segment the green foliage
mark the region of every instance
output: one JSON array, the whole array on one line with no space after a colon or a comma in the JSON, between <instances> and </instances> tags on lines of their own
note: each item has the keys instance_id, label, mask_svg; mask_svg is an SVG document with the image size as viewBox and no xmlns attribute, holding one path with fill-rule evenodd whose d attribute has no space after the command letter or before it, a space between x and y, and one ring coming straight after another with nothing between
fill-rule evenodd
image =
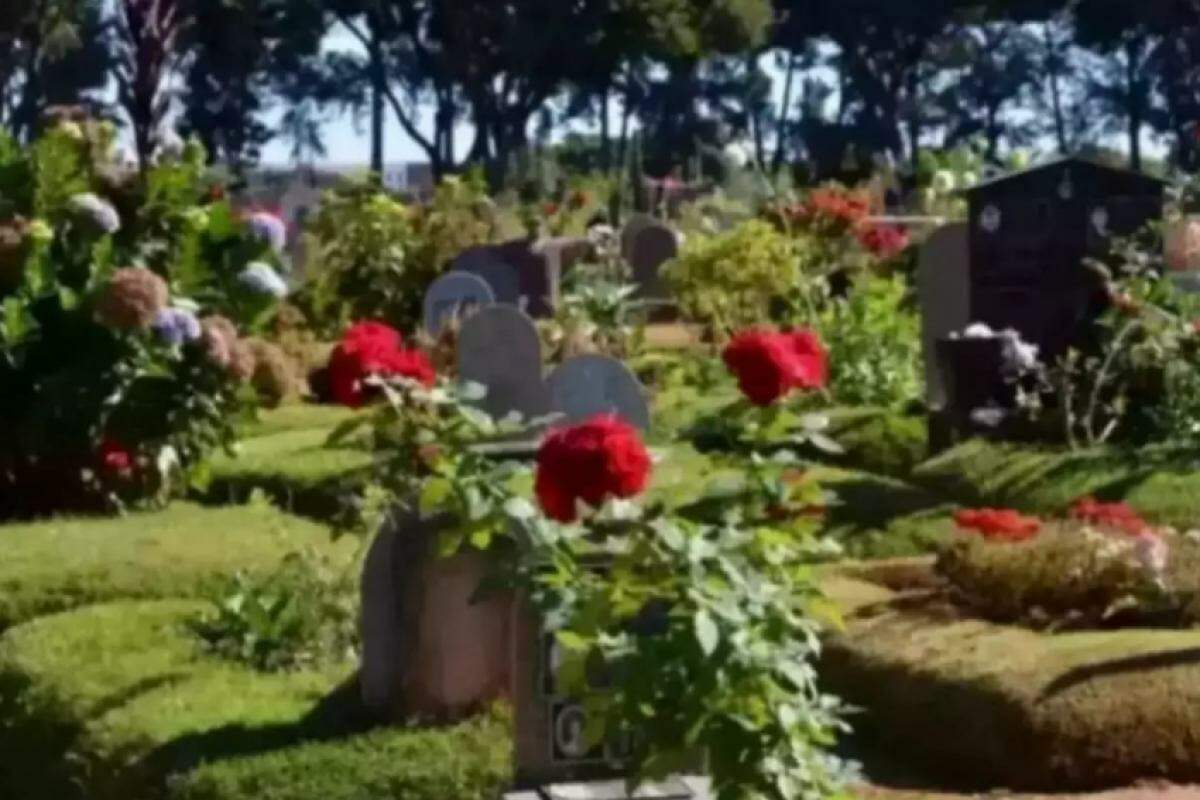
<instances>
[{"instance_id":1,"label":"green foliage","mask_svg":"<svg viewBox=\"0 0 1200 800\"><path fill-rule=\"evenodd\" d=\"M192 622L192 629L212 653L267 671L302 668L328 661L345 661L356 653L357 625L357 576L343 564L331 563L313 550L289 553L275 572L265 576L251 576L241 571L211 597L212 607Z\"/></svg>"},{"instance_id":2,"label":"green foliage","mask_svg":"<svg viewBox=\"0 0 1200 800\"><path fill-rule=\"evenodd\" d=\"M1200 594L1200 543L1190 536L1165 535L1158 539L1163 545L1165 569L1160 571L1148 563L1148 542L1124 533L1072 523L1055 523L1030 541L1010 544L989 543L977 536L958 535L941 551L936 571L946 580L955 599L973 612L994 621L1052 628L1139 627L1155 626L1192 627L1200 614L1197 598Z\"/></svg>"},{"instance_id":3,"label":"green foliage","mask_svg":"<svg viewBox=\"0 0 1200 800\"><path fill-rule=\"evenodd\" d=\"M908 305L907 289L902 277L878 278L866 277L855 284L846 297L832 300L821 312L817 326L823 340L828 345L831 376L830 389L836 403L898 408L919 398L922 390L920 327L919 317Z\"/></svg>"},{"instance_id":4,"label":"green foliage","mask_svg":"<svg viewBox=\"0 0 1200 800\"><path fill-rule=\"evenodd\" d=\"M382 319L401 330L413 329L420 318L422 300L429 283L444 270L450 260L468 247L490 241L495 233L494 209L478 176L444 179L428 206L409 206L393 198L375 184L349 185L324 195L319 212L309 225L309 274L313 276L304 294L315 325L329 332L340 331L349 320Z\"/></svg>"},{"instance_id":5,"label":"green foliage","mask_svg":"<svg viewBox=\"0 0 1200 800\"><path fill-rule=\"evenodd\" d=\"M801 299L814 289L800 270L803 242L786 236L765 222L752 219L727 232L707 237L695 237L686 241L680 255L662 268L684 315L689 319L702 323L714 337L722 339L737 331L776 319L781 309Z\"/></svg>"},{"instance_id":6,"label":"green foliage","mask_svg":"<svg viewBox=\"0 0 1200 800\"><path fill-rule=\"evenodd\" d=\"M204 764L170 783L167 800L397 800L493 800L511 787L512 753L510 714L498 708L483 716L451 727L433 729L394 727L326 742L315 742L259 754Z\"/></svg>"},{"instance_id":7,"label":"green foliage","mask_svg":"<svg viewBox=\"0 0 1200 800\"><path fill-rule=\"evenodd\" d=\"M595 249L595 263L577 263L565 280L564 290L556 310L554 339L565 358L582 351L594 351L620 358L628 358L639 348L644 332L644 304L634 299L639 287L630 282L629 268L620 255L616 233L606 228L594 228L589 234Z\"/></svg>"},{"instance_id":8,"label":"green foliage","mask_svg":"<svg viewBox=\"0 0 1200 800\"><path fill-rule=\"evenodd\" d=\"M839 702L818 691L813 661L820 650L820 621L828 611L812 578L811 565L829 553L805 509L822 497L818 486L795 478L785 464L751 460L744 476L715 484L710 491L676 514L617 505L582 527L532 526L533 558L524 581L565 652L561 680L583 698L590 711L588 737L594 742L627 738L632 744L631 767L638 777L659 777L675 771L700 768L712 777L717 798L809 798L827 796L836 790L841 770L824 752L841 728Z\"/></svg>"}]
</instances>

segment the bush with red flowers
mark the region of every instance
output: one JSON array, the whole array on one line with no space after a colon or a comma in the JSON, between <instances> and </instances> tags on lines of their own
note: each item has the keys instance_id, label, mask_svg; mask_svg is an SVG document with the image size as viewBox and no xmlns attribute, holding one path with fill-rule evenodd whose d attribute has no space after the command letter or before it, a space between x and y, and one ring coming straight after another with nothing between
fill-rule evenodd
<instances>
[{"instance_id":1,"label":"bush with red flowers","mask_svg":"<svg viewBox=\"0 0 1200 800\"><path fill-rule=\"evenodd\" d=\"M651 460L638 432L631 426L614 416L601 415L580 424L552 431L543 442L538 452L535 491L543 511L554 520L569 523L577 520L579 501L597 509L609 498L628 499L645 490L651 471Z\"/></svg>"},{"instance_id":2,"label":"bush with red flowers","mask_svg":"<svg viewBox=\"0 0 1200 800\"><path fill-rule=\"evenodd\" d=\"M1042 526L1041 521L1034 517L1024 516L1012 509L1001 509L986 508L962 510L955 514L955 522L961 530L978 532L985 540L999 542L1016 542L1025 541L1037 536Z\"/></svg>"},{"instance_id":3,"label":"bush with red flowers","mask_svg":"<svg viewBox=\"0 0 1200 800\"><path fill-rule=\"evenodd\" d=\"M855 235L861 246L873 255L884 260L892 259L908 248L910 241L908 233L902 228L890 225L870 224L859 225Z\"/></svg>"},{"instance_id":4,"label":"bush with red flowers","mask_svg":"<svg viewBox=\"0 0 1200 800\"><path fill-rule=\"evenodd\" d=\"M779 401L795 390L814 390L824 388L828 379L828 357L824 346L816 334L808 330L801 330L790 333L782 333L767 331L750 331L737 335L723 350L723 361L738 380L739 387L749 401L758 406L769 406Z\"/></svg>"},{"instance_id":5,"label":"bush with red flowers","mask_svg":"<svg viewBox=\"0 0 1200 800\"><path fill-rule=\"evenodd\" d=\"M1091 497L1085 497L1076 502L1070 509L1070 517L1081 522L1122 532L1132 536L1138 536L1150 530L1150 525L1126 503L1102 503Z\"/></svg>"},{"instance_id":6,"label":"bush with red flowers","mask_svg":"<svg viewBox=\"0 0 1200 800\"><path fill-rule=\"evenodd\" d=\"M334 402L354 408L363 406L373 394L367 380L372 377L387 378L407 378L431 387L437 378L432 365L426 356L418 350L404 348L401 336L396 330L382 323L368 321L357 323L347 330L339 343L331 353L328 366L329 391Z\"/></svg>"}]
</instances>

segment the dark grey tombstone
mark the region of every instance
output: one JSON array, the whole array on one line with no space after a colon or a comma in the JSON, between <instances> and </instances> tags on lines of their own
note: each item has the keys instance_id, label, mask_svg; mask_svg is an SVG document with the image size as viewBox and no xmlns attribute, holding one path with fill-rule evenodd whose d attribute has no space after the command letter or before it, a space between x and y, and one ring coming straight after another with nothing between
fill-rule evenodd
<instances>
[{"instance_id":1,"label":"dark grey tombstone","mask_svg":"<svg viewBox=\"0 0 1200 800\"><path fill-rule=\"evenodd\" d=\"M649 226L659 224L653 216L643 213L634 213L626 222L620 231L620 241L621 253L627 262L631 263L635 240L638 234Z\"/></svg>"},{"instance_id":2,"label":"dark grey tombstone","mask_svg":"<svg viewBox=\"0 0 1200 800\"><path fill-rule=\"evenodd\" d=\"M426 332L437 337L446 321L454 316L464 316L472 310L492 305L495 301L495 297L489 284L476 274L465 272L453 271L440 276L431 284L426 293L423 306L423 322Z\"/></svg>"},{"instance_id":3,"label":"dark grey tombstone","mask_svg":"<svg viewBox=\"0 0 1200 800\"><path fill-rule=\"evenodd\" d=\"M665 298L667 294L665 284L660 274L660 269L662 265L676 256L678 252L678 240L676 232L671 228L661 223L654 223L641 230L634 238L630 261L635 282L640 288L640 296L647 298Z\"/></svg>"},{"instance_id":4,"label":"dark grey tombstone","mask_svg":"<svg viewBox=\"0 0 1200 800\"><path fill-rule=\"evenodd\" d=\"M542 373L541 341L533 321L519 309L505 305L495 305L480 310L465 321L458 335L458 371L461 379L482 384L488 392L478 404L494 418L503 418L516 411L525 419L543 416L549 412L550 404Z\"/></svg>"},{"instance_id":5,"label":"dark grey tombstone","mask_svg":"<svg viewBox=\"0 0 1200 800\"><path fill-rule=\"evenodd\" d=\"M943 408L947 399L942 373L937 364L937 342L955 332L963 330L970 322L970 274L968 260L968 232L966 223L953 223L934 232L921 248L916 278L922 329L922 343L927 405L933 409Z\"/></svg>"},{"instance_id":6,"label":"dark grey tombstone","mask_svg":"<svg viewBox=\"0 0 1200 800\"><path fill-rule=\"evenodd\" d=\"M628 423L642 430L648 430L650 425L650 412L644 388L630 370L617 359L601 355L589 354L571 358L556 368L547 379L552 411L561 414L568 423L576 423L599 414L614 414Z\"/></svg>"},{"instance_id":7,"label":"dark grey tombstone","mask_svg":"<svg viewBox=\"0 0 1200 800\"><path fill-rule=\"evenodd\" d=\"M495 302L516 306L520 305L521 291L520 275L517 270L497 246L488 245L473 247L464 251L451 262L450 270L473 274L484 280L491 289Z\"/></svg>"}]
</instances>

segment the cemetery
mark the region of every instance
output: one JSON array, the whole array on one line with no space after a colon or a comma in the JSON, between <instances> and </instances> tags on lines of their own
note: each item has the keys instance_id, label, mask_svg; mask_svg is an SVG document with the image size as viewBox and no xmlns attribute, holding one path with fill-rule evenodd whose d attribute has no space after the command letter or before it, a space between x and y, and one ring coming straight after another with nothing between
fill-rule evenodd
<instances>
[{"instance_id":1,"label":"cemetery","mask_svg":"<svg viewBox=\"0 0 1200 800\"><path fill-rule=\"evenodd\" d=\"M471 76L516 69L504 58L441 75L439 36L490 34L455 53L505 52L515 34L485 7L412 26L354 2L275 9L301 41L273 43L294 82L270 89L291 106L277 122L303 140L301 105L337 103L372 120L372 169L354 177L329 172L285 193L306 198L303 215L287 213L229 152L235 137L194 124L220 102L166 91L188 71L221 71L162 4L120 0L113 89L131 124L123 131L96 104L104 86L74 92L78 105L13 105L0 51L0 542L0 800L1043 800L1183 800L1200 797L1200 199L1193 177L1194 124L1170 152L1123 151L995 130L996 121L960 126L895 109L896 141L872 127L786 116L793 86L817 115L820 71L857 52L826 10L766 2L773 37L790 37L796 9L825 27L803 70L790 49L782 118L738 117L754 157L734 158L728 130L698 126L662 149L674 110L630 112L638 91L647 105L688 67L712 84L737 73L752 18L648 1L618 32L582 47L549 19L555 61L637 39L639 50L603 92L602 146L574 132L527 142L509 96ZM383 170L382 118L439 103L421 186ZM153 36L194 49L169 75L145 76ZM362 37L369 64L320 50L325 24ZM1003 23L1052 47L1062 30L1033 10ZM177 131L135 110L181 98ZM471 155L456 154L455 125L479 124ZM241 38L240 21L212 8L209 22ZM619 87L626 95L617 135L608 103ZM337 82L359 81L354 97L333 100ZM389 95L414 69L432 76ZM1071 12L1083 37L1090 0ZM688 37L663 44L664 19ZM844 86L847 109L869 101ZM593 77L563 76L554 92ZM0 21L0 46L19 41ZM639 58L663 68L634 75Z\"/></svg>"}]
</instances>

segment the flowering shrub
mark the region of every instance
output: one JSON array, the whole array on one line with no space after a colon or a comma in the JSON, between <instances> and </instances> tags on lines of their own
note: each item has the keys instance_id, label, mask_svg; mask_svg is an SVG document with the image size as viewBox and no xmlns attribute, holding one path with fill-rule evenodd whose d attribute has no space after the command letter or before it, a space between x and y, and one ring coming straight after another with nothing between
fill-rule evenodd
<instances>
[{"instance_id":1,"label":"flowering shrub","mask_svg":"<svg viewBox=\"0 0 1200 800\"><path fill-rule=\"evenodd\" d=\"M1132 515L1122 508L1099 509L1087 502L1074 513L1101 518L1099 525L1079 519L1045 523L1036 535L1002 533L998 539L972 535L956 537L939 555L936 572L944 579L953 599L973 612L995 621L1053 628L1082 628L1132 626L1191 626L1200 620L1200 577L1200 537L1145 527L1135 534L1126 522ZM997 517L1000 529L1022 531L1022 525L1002 523Z\"/></svg>"},{"instance_id":2,"label":"flowering shrub","mask_svg":"<svg viewBox=\"0 0 1200 800\"><path fill-rule=\"evenodd\" d=\"M389 326L376 322L360 322L348 329L330 357L328 368L329 389L333 400L340 404L356 408L362 406L371 395L369 378L392 377L404 377L431 387L436 378L433 368L424 354L419 351L404 348L400 334Z\"/></svg>"},{"instance_id":3,"label":"flowering shrub","mask_svg":"<svg viewBox=\"0 0 1200 800\"><path fill-rule=\"evenodd\" d=\"M252 318L240 315L236 275L250 259L274 257L233 217L226 203L208 201L201 150L192 146L141 174L125 171L111 158L111 131L89 123L76 136L57 129L25 150L0 136L0 401L0 516L116 506L153 497L164 498L180 485L180 474L199 476L197 468L214 448L232 445L240 412L248 406L241 382L255 367L233 321L207 325L197 317L200 308L234 314L244 326Z\"/></svg>"},{"instance_id":4,"label":"flowering shrub","mask_svg":"<svg viewBox=\"0 0 1200 800\"><path fill-rule=\"evenodd\" d=\"M961 530L978 532L986 541L1001 542L1015 542L1026 541L1035 537L1041 529L1042 523L1037 518L1024 516L1011 509L998 509L987 508L962 510L956 513L955 522Z\"/></svg>"},{"instance_id":5,"label":"flowering shrub","mask_svg":"<svg viewBox=\"0 0 1200 800\"><path fill-rule=\"evenodd\" d=\"M598 509L607 498L631 498L641 493L648 483L651 470L650 458L635 429L613 416L599 416L584 423L552 431L543 442L538 452L535 491L542 509L551 519L567 523L578 519L578 504L582 502Z\"/></svg>"},{"instance_id":6,"label":"flowering shrub","mask_svg":"<svg viewBox=\"0 0 1200 800\"><path fill-rule=\"evenodd\" d=\"M1070 511L1071 518L1090 525L1117 530L1133 536L1138 536L1150 531L1150 525L1126 503L1102 503L1090 497L1078 500L1072 507Z\"/></svg>"}]
</instances>

